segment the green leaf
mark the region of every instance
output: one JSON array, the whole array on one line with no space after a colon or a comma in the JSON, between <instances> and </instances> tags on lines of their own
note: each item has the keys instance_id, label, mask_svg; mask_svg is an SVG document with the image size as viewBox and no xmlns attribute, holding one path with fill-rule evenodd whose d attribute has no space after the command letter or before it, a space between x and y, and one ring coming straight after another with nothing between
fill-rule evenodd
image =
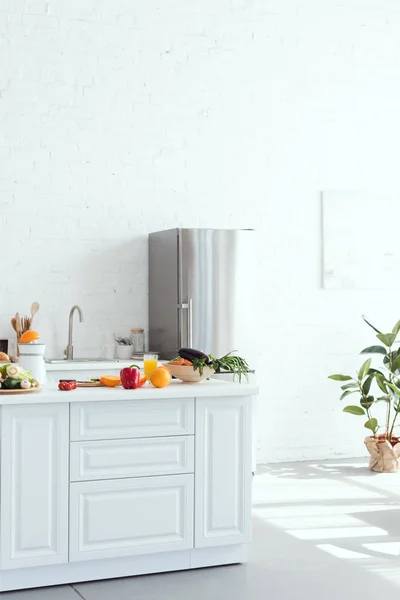
<instances>
[{"instance_id":1,"label":"green leaf","mask_svg":"<svg viewBox=\"0 0 400 600\"><path fill-rule=\"evenodd\" d=\"M381 333L377 328L368 321L364 315L362 315L363 320L375 331L378 333Z\"/></svg>"},{"instance_id":2,"label":"green leaf","mask_svg":"<svg viewBox=\"0 0 400 600\"><path fill-rule=\"evenodd\" d=\"M328 378L337 381L349 381L353 379L351 376L338 374L336 374L328 376Z\"/></svg>"},{"instance_id":3,"label":"green leaf","mask_svg":"<svg viewBox=\"0 0 400 600\"><path fill-rule=\"evenodd\" d=\"M386 386L395 393L396 396L400 396L400 389L398 388L393 384L389 382L386 382Z\"/></svg>"},{"instance_id":4,"label":"green leaf","mask_svg":"<svg viewBox=\"0 0 400 600\"><path fill-rule=\"evenodd\" d=\"M342 400L347 396L354 393L358 392L358 390L348 390L344 392L343 393L340 397L340 400Z\"/></svg>"},{"instance_id":5,"label":"green leaf","mask_svg":"<svg viewBox=\"0 0 400 600\"><path fill-rule=\"evenodd\" d=\"M378 345L374 345L366 348L362 350L360 354L364 354L377 353L385 355L387 354L387 350L382 346Z\"/></svg>"},{"instance_id":6,"label":"green leaf","mask_svg":"<svg viewBox=\"0 0 400 600\"><path fill-rule=\"evenodd\" d=\"M379 370L374 368L370 368L368 372L368 374L378 374L382 376L383 377L384 377L384 373L381 373L383 372Z\"/></svg>"},{"instance_id":7,"label":"green leaf","mask_svg":"<svg viewBox=\"0 0 400 600\"><path fill-rule=\"evenodd\" d=\"M392 333L386 333L388 334L380 333L375 336L386 346L390 348L393 344L396 338L396 334Z\"/></svg>"},{"instance_id":8,"label":"green leaf","mask_svg":"<svg viewBox=\"0 0 400 600\"><path fill-rule=\"evenodd\" d=\"M393 360L392 365L392 369L391 367L392 372L394 372L398 370L400 370L400 356L398 356Z\"/></svg>"},{"instance_id":9,"label":"green leaf","mask_svg":"<svg viewBox=\"0 0 400 600\"><path fill-rule=\"evenodd\" d=\"M358 377L360 381L363 380L366 375L367 374L371 364L371 359L367 359L362 365L358 373Z\"/></svg>"},{"instance_id":10,"label":"green leaf","mask_svg":"<svg viewBox=\"0 0 400 600\"><path fill-rule=\"evenodd\" d=\"M365 413L364 409L359 406L353 406L351 405L344 408L343 411L351 414L358 415L358 416L365 415Z\"/></svg>"},{"instance_id":11,"label":"green leaf","mask_svg":"<svg viewBox=\"0 0 400 600\"><path fill-rule=\"evenodd\" d=\"M378 386L384 393L386 396L388 393L388 389L387 391L386 384L387 380L383 377L376 376L376 379Z\"/></svg>"},{"instance_id":12,"label":"green leaf","mask_svg":"<svg viewBox=\"0 0 400 600\"><path fill-rule=\"evenodd\" d=\"M366 398L362 398L360 401L360 405L367 410L371 407L374 402L374 398L373 396L369 396Z\"/></svg>"},{"instance_id":13,"label":"green leaf","mask_svg":"<svg viewBox=\"0 0 400 600\"><path fill-rule=\"evenodd\" d=\"M376 418L370 418L364 425L364 427L374 432L375 433L378 428L378 422Z\"/></svg>"},{"instance_id":14,"label":"green leaf","mask_svg":"<svg viewBox=\"0 0 400 600\"><path fill-rule=\"evenodd\" d=\"M393 333L397 336L398 332L399 334L400 328L400 319L394 326L392 330Z\"/></svg>"},{"instance_id":15,"label":"green leaf","mask_svg":"<svg viewBox=\"0 0 400 600\"><path fill-rule=\"evenodd\" d=\"M375 377L375 375L373 374L367 377L364 382L362 388L364 395L368 395L369 392L371 387L372 382Z\"/></svg>"},{"instance_id":16,"label":"green leaf","mask_svg":"<svg viewBox=\"0 0 400 600\"><path fill-rule=\"evenodd\" d=\"M359 384L355 382L353 383L351 383L343 385L341 387L342 390L353 389L359 389Z\"/></svg>"},{"instance_id":17,"label":"green leaf","mask_svg":"<svg viewBox=\"0 0 400 600\"><path fill-rule=\"evenodd\" d=\"M381 396L377 398L376 398L375 402L380 402L382 401L389 402L390 400L389 396L385 395L386 396Z\"/></svg>"}]
</instances>

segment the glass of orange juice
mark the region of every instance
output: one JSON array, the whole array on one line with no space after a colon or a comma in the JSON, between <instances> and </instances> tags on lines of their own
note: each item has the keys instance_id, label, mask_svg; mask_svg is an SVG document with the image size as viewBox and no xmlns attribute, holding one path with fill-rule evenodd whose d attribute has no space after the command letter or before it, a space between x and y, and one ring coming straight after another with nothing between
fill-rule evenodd
<instances>
[{"instance_id":1,"label":"glass of orange juice","mask_svg":"<svg viewBox=\"0 0 400 600\"><path fill-rule=\"evenodd\" d=\"M153 371L157 368L158 364L158 354L154 353L145 353L144 356L144 371L145 375L147 378L147 380L150 380L150 377Z\"/></svg>"}]
</instances>

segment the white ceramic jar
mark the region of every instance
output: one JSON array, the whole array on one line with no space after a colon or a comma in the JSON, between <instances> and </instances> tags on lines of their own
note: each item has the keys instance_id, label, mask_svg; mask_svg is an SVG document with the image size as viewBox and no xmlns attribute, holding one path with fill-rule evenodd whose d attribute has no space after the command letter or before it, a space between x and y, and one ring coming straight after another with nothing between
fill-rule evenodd
<instances>
[{"instance_id":1,"label":"white ceramic jar","mask_svg":"<svg viewBox=\"0 0 400 600\"><path fill-rule=\"evenodd\" d=\"M46 371L44 359L45 348L45 344L40 344L33 342L34 343L22 344L18 344L19 354L20 359L19 364L24 370L33 372L32 373L33 378L37 380L41 385L45 385L46 381Z\"/></svg>"}]
</instances>

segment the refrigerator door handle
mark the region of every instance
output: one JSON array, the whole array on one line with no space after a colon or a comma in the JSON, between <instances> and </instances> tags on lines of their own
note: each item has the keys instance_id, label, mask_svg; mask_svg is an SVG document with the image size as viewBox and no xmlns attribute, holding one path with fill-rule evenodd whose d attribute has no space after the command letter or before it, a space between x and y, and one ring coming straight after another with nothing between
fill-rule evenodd
<instances>
[{"instance_id":1,"label":"refrigerator door handle","mask_svg":"<svg viewBox=\"0 0 400 600\"><path fill-rule=\"evenodd\" d=\"M186 346L186 342L184 338L183 317L183 311L184 309L188 309L189 307L188 303L182 303L177 305L178 312L179 334L179 343L180 347L184 347Z\"/></svg>"},{"instance_id":2,"label":"refrigerator door handle","mask_svg":"<svg viewBox=\"0 0 400 600\"><path fill-rule=\"evenodd\" d=\"M191 348L193 343L193 300L190 298L187 303L178 304L177 308L179 312L180 336L180 346L182 347L186 346ZM183 338L183 325L182 310L187 310L187 343Z\"/></svg>"},{"instance_id":3,"label":"refrigerator door handle","mask_svg":"<svg viewBox=\"0 0 400 600\"><path fill-rule=\"evenodd\" d=\"M188 347L192 349L193 343L193 301L190 297L188 300Z\"/></svg>"}]
</instances>

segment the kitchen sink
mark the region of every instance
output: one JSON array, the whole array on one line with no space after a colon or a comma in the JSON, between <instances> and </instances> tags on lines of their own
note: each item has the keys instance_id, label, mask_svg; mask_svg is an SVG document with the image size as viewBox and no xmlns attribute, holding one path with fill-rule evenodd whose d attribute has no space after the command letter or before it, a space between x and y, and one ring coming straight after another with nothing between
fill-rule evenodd
<instances>
[{"instance_id":1,"label":"kitchen sink","mask_svg":"<svg viewBox=\"0 0 400 600\"><path fill-rule=\"evenodd\" d=\"M93 358L75 358L71 360L63 359L46 359L45 362L49 364L65 364L86 363L100 363L98 362L104 363L117 364L122 361L119 359L115 359Z\"/></svg>"}]
</instances>

